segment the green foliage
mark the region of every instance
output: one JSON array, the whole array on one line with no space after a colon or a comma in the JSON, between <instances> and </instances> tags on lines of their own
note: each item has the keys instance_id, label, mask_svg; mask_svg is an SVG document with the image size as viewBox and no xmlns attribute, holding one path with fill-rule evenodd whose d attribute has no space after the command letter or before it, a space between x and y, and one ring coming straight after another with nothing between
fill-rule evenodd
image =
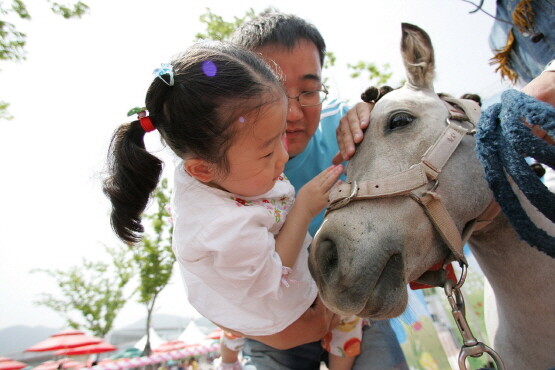
<instances>
[{"instance_id":1,"label":"green foliage","mask_svg":"<svg viewBox=\"0 0 555 370\"><path fill-rule=\"evenodd\" d=\"M358 78L362 76L366 75L371 84L374 84L378 86L386 84L391 77L393 72L389 72L390 68L390 65L386 63L380 68L377 67L375 63L360 61L358 63L354 64L347 63L347 67L354 71L349 75L353 78Z\"/></svg>"},{"instance_id":2,"label":"green foliage","mask_svg":"<svg viewBox=\"0 0 555 370\"><path fill-rule=\"evenodd\" d=\"M229 39L234 30L248 19L253 19L255 15L254 11L251 7L242 18L234 17L234 21L230 22L225 21L222 17L213 13L210 8L206 8L207 13L200 15L200 21L206 25L206 33L198 33L194 36L197 41L202 40L220 40L220 41Z\"/></svg>"},{"instance_id":3,"label":"green foliage","mask_svg":"<svg viewBox=\"0 0 555 370\"><path fill-rule=\"evenodd\" d=\"M51 10L56 14L61 16L66 19L73 18L80 18L88 12L89 8L86 4L80 1L71 5L67 5L49 0L48 1L51 7Z\"/></svg>"},{"instance_id":4,"label":"green foliage","mask_svg":"<svg viewBox=\"0 0 555 370\"><path fill-rule=\"evenodd\" d=\"M330 51L327 51L325 55L323 70L326 70L335 66L336 60L337 59L334 53ZM324 86L328 86L328 77L324 77L322 82Z\"/></svg>"},{"instance_id":5,"label":"green foliage","mask_svg":"<svg viewBox=\"0 0 555 370\"><path fill-rule=\"evenodd\" d=\"M334 53L330 51L325 52L325 56L323 68L326 69L335 66L336 60L337 59Z\"/></svg>"},{"instance_id":6,"label":"green foliage","mask_svg":"<svg viewBox=\"0 0 555 370\"><path fill-rule=\"evenodd\" d=\"M12 0L11 6L7 6L0 0L0 30L0 60L9 60L16 61L25 59L25 53L24 49L26 41L26 34L17 30L16 25L5 20L12 14L21 19L30 20L31 17L23 0ZM46 0L53 12L67 19L72 18L79 18L86 14L89 8L86 4L80 1L72 5L65 5L50 0Z\"/></svg>"},{"instance_id":7,"label":"green foliage","mask_svg":"<svg viewBox=\"0 0 555 370\"><path fill-rule=\"evenodd\" d=\"M153 235L145 233L140 243L131 247L133 255L134 261L139 270L141 283L139 288L140 298L140 303L150 304L167 284L170 280L175 259L171 246L173 227L169 221L170 215L166 208L169 202L169 193L167 179L163 179L153 195L156 205L155 213L143 215L143 219L149 220Z\"/></svg>"},{"instance_id":8,"label":"green foliage","mask_svg":"<svg viewBox=\"0 0 555 370\"><path fill-rule=\"evenodd\" d=\"M23 0L12 0L11 5L7 5L2 1L0 1L0 61L20 61L25 59L25 48L27 35L23 32L19 31L15 25L7 20L12 15L19 19L30 20L31 17ZM66 5L50 0L46 0L53 12L67 19L76 17L79 18L86 14L89 8L86 4L80 1L72 5ZM1 102L0 107L0 119L12 119L7 110L7 103Z\"/></svg>"},{"instance_id":9,"label":"green foliage","mask_svg":"<svg viewBox=\"0 0 555 370\"><path fill-rule=\"evenodd\" d=\"M144 233L142 240L138 244L131 247L134 263L139 273L140 280L139 289L139 302L146 305L147 310L147 321L146 326L147 342L143 354L147 355L150 354L149 332L151 317L158 295L167 285L171 277L174 264L176 260L172 250L172 237L173 227L170 221L170 215L167 209L170 198L167 179L162 179L161 183L154 192L153 197L156 203L156 210L151 214L144 214L143 219L148 220L151 227L151 233Z\"/></svg>"},{"instance_id":10,"label":"green foliage","mask_svg":"<svg viewBox=\"0 0 555 370\"><path fill-rule=\"evenodd\" d=\"M74 266L61 270L36 269L31 272L42 272L55 279L61 292L57 296L45 293L34 303L48 307L57 312L65 319L69 327L77 329L85 329L100 337L104 337L112 328L115 318L132 294L125 294L127 284L134 274L132 262L127 247L118 248L106 248L112 259L112 264L83 260L82 266Z\"/></svg>"},{"instance_id":11,"label":"green foliage","mask_svg":"<svg viewBox=\"0 0 555 370\"><path fill-rule=\"evenodd\" d=\"M196 34L196 40L228 40L236 28L246 21L250 20L261 14L272 11L278 10L271 8L266 9L257 15L251 7L242 18L234 16L234 20L230 22L224 20L223 17L213 13L209 8L206 8L207 12L199 17L201 22L206 25L206 32ZM351 78L357 78L366 76L370 84L383 85L391 78L393 72L389 72L390 67L389 64L385 64L379 69L374 63L361 61L354 65L348 64L348 68L352 69ZM336 65L337 59L333 52L327 50L323 67L323 71L328 70ZM328 78L327 77L322 81L326 85Z\"/></svg>"},{"instance_id":12,"label":"green foliage","mask_svg":"<svg viewBox=\"0 0 555 370\"><path fill-rule=\"evenodd\" d=\"M8 111L9 103L8 103L1 101L0 102L0 119L9 120L13 119L13 116L10 115Z\"/></svg>"},{"instance_id":13,"label":"green foliage","mask_svg":"<svg viewBox=\"0 0 555 370\"><path fill-rule=\"evenodd\" d=\"M26 36L25 34L17 30L15 25L5 20L11 13L22 19L31 19L23 1L16 0L12 2L11 7L6 7L3 2L0 2L0 29L0 60L21 60L25 58L24 53L25 40Z\"/></svg>"}]
</instances>

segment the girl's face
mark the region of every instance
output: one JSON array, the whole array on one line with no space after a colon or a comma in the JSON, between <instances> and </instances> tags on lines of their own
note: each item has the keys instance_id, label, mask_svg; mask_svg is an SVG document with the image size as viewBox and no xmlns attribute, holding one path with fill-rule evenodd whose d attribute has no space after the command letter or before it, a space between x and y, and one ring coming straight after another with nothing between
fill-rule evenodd
<instances>
[{"instance_id":1,"label":"girl's face","mask_svg":"<svg viewBox=\"0 0 555 370\"><path fill-rule=\"evenodd\" d=\"M277 179L282 173L288 158L287 149L285 140L287 109L287 102L284 95L277 100L264 106L260 109L256 109L240 117L235 124L246 126L239 129L227 154L229 166L229 172L220 178L213 179L212 183L232 193L246 197L261 195L272 189Z\"/></svg>"}]
</instances>

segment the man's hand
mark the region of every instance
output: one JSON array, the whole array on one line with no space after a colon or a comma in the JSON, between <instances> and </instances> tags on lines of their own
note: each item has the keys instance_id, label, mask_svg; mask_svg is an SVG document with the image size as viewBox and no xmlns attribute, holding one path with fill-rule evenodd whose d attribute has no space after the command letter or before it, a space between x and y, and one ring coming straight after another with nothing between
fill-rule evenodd
<instances>
[{"instance_id":1,"label":"man's hand","mask_svg":"<svg viewBox=\"0 0 555 370\"><path fill-rule=\"evenodd\" d=\"M360 102L350 109L345 116L341 119L336 131L337 139L340 152L335 155L332 161L333 164L339 164L351 158L355 152L355 145L361 142L363 138L363 130L367 128L370 120L370 114L374 106L373 103Z\"/></svg>"}]
</instances>

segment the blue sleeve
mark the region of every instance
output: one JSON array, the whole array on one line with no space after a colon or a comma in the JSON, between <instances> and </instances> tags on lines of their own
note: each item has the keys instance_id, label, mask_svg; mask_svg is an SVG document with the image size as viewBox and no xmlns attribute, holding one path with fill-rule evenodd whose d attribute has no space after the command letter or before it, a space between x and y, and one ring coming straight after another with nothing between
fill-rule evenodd
<instances>
[{"instance_id":1,"label":"blue sleeve","mask_svg":"<svg viewBox=\"0 0 555 370\"><path fill-rule=\"evenodd\" d=\"M555 54L555 17L553 17L554 7L553 3L539 1L530 3L533 15L528 26L532 32L521 32L513 23L501 21L501 20L512 19L517 9L519 1L498 0L496 7L496 20L493 24L489 37L489 41L490 47L495 54L499 50L508 48L509 52L509 56L508 67L516 72L525 82L529 82L541 73L545 65L552 59ZM512 44L508 44L508 35L511 30L515 40ZM531 41L534 35L542 35L542 38L535 42Z\"/></svg>"},{"instance_id":2,"label":"blue sleeve","mask_svg":"<svg viewBox=\"0 0 555 370\"><path fill-rule=\"evenodd\" d=\"M332 159L338 151L338 147L336 137L336 129L341 119L350 108L345 104L336 100L332 100L326 107L322 109L320 124L304 152L293 158L286 164L285 173L286 175L297 191L305 184L322 171L331 165ZM312 220L309 229L310 233L313 237L323 221L325 209ZM344 179L344 175L340 178Z\"/></svg>"}]
</instances>

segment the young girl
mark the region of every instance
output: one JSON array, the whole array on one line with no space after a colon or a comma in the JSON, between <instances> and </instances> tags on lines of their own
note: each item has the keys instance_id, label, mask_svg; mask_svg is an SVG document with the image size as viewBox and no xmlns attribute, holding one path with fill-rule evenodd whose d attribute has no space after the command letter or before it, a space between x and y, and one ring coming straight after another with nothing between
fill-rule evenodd
<instances>
[{"instance_id":1,"label":"young girl","mask_svg":"<svg viewBox=\"0 0 555 370\"><path fill-rule=\"evenodd\" d=\"M110 172L103 189L112 202L111 222L117 235L126 242L137 242L143 230L140 218L151 193L158 184L163 162L146 151L143 138L145 132L157 129L164 140L181 160L176 168L172 204L174 227L173 246L187 290L188 299L198 312L220 326L248 336L270 336L286 329L309 309L317 297L317 288L309 273L307 263L307 249L311 241L307 231L311 219L326 206L329 190L342 171L342 166L333 166L324 171L298 191L296 201L293 187L281 173L288 158L285 140L287 100L280 80L266 64L249 51L224 43L195 44L170 64L158 69L146 97L146 108L149 113L141 112L139 120L120 126L112 138ZM361 330L359 322L354 330L343 328L337 332L354 338L354 346L348 350L332 341L330 366L334 369L350 369L359 348ZM227 342L223 337L222 358L236 363L236 353L225 348Z\"/></svg>"}]
</instances>

